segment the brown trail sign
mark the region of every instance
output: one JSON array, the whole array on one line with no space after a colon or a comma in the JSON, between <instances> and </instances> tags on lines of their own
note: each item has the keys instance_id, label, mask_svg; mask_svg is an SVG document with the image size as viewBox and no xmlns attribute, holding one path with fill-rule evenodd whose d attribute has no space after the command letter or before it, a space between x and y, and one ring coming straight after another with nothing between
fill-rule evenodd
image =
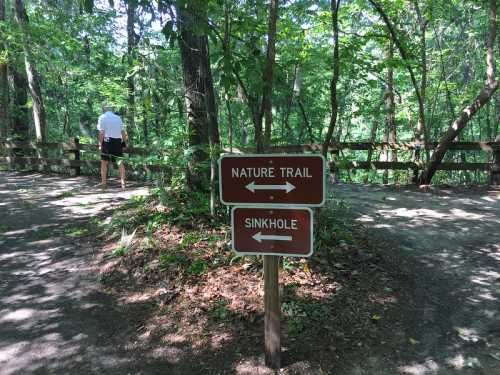
<instances>
[{"instance_id":1,"label":"brown trail sign","mask_svg":"<svg viewBox=\"0 0 500 375\"><path fill-rule=\"evenodd\" d=\"M219 160L220 201L226 205L242 205L242 207L233 207L231 217L232 243L233 250L240 255L263 255L264 273L265 339L265 364L279 369L281 352L280 335L279 256L296 256L307 257L313 254L313 215L310 207L324 206L326 193L325 184L325 158L320 155L223 155Z\"/></svg>"},{"instance_id":2,"label":"brown trail sign","mask_svg":"<svg viewBox=\"0 0 500 375\"><path fill-rule=\"evenodd\" d=\"M278 205L313 206L322 206L325 201L325 159L320 155L259 155L224 155L219 159L220 187L220 197L222 204L233 205L243 204L249 206Z\"/></svg>"},{"instance_id":3,"label":"brown trail sign","mask_svg":"<svg viewBox=\"0 0 500 375\"><path fill-rule=\"evenodd\" d=\"M311 255L313 250L313 215L310 208L272 206L264 208L242 207L233 207L231 221L233 250L240 255L264 255L297 256L306 257Z\"/></svg>"}]
</instances>

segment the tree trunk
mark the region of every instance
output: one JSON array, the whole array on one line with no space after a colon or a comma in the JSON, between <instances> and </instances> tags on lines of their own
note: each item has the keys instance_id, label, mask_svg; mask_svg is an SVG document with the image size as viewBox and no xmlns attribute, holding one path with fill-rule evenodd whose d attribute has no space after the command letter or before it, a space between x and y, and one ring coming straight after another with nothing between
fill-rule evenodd
<instances>
[{"instance_id":1,"label":"tree trunk","mask_svg":"<svg viewBox=\"0 0 500 375\"><path fill-rule=\"evenodd\" d=\"M136 6L136 0L127 0L127 58L129 73L128 71L127 84L128 93L127 100L128 106L127 110L128 134L131 143L133 138L135 129L135 83L134 78L131 74L134 65L133 58L136 45L136 35L134 30Z\"/></svg>"},{"instance_id":2,"label":"tree trunk","mask_svg":"<svg viewBox=\"0 0 500 375\"><path fill-rule=\"evenodd\" d=\"M419 4L419 0L414 0L414 4L417 15L421 36L420 57L421 78L420 85L419 115L415 135L415 143L420 144L427 144L425 109L427 78L426 43L427 45L426 34L428 21L422 15ZM415 150L415 162L420 162L420 149ZM429 150L425 148L428 160L429 154Z\"/></svg>"},{"instance_id":3,"label":"tree trunk","mask_svg":"<svg viewBox=\"0 0 500 375\"><path fill-rule=\"evenodd\" d=\"M13 138L18 141L27 141L29 138L29 128L28 111L27 106L28 98L27 94L28 90L28 83L26 78L22 72L16 71L15 67L11 66L8 71L12 81L14 89L13 96L14 111L13 112Z\"/></svg>"},{"instance_id":4,"label":"tree trunk","mask_svg":"<svg viewBox=\"0 0 500 375\"><path fill-rule=\"evenodd\" d=\"M38 142L47 142L47 132L45 111L43 99L41 91L39 76L30 50L31 42L28 28L29 20L22 0L15 0L15 11L17 20L22 30L23 36L23 45L25 57L25 63L29 89L32 97L34 122L35 126L36 138Z\"/></svg>"},{"instance_id":5,"label":"tree trunk","mask_svg":"<svg viewBox=\"0 0 500 375\"><path fill-rule=\"evenodd\" d=\"M269 147L271 142L272 118L272 100L273 78L273 71L275 60L276 25L278 17L278 0L271 0L268 27L267 42L267 57L262 79L263 87L263 91L261 108L258 122L255 133L257 149L257 152L261 152ZM265 120L265 128L264 139L262 139L262 123L263 117Z\"/></svg>"},{"instance_id":6,"label":"tree trunk","mask_svg":"<svg viewBox=\"0 0 500 375\"><path fill-rule=\"evenodd\" d=\"M184 81L185 97L189 137L189 145L192 151L188 164L187 179L188 188L197 191L206 191L206 183L209 177L208 170L202 165L209 157L207 152L209 141L210 125L205 94L207 81L205 65L203 49L204 39L203 35L197 35L196 31L205 19L203 12L204 7L200 0L188 0L177 7L179 40Z\"/></svg>"},{"instance_id":7,"label":"tree trunk","mask_svg":"<svg viewBox=\"0 0 500 375\"><path fill-rule=\"evenodd\" d=\"M314 137L312 130L311 125L307 117L304 106L303 107L302 101L299 96L297 102L303 118L304 126L303 124L304 127L307 131L309 139L309 141L312 145L315 142Z\"/></svg>"},{"instance_id":8,"label":"tree trunk","mask_svg":"<svg viewBox=\"0 0 500 375\"><path fill-rule=\"evenodd\" d=\"M3 63L0 63L0 139L5 139L8 135L8 123L9 125L8 116L8 85L7 68L7 64ZM4 0L0 0L0 22L5 21L5 4ZM4 51L6 47L3 43L0 42L0 52ZM3 36L0 39L2 41Z\"/></svg>"},{"instance_id":9,"label":"tree trunk","mask_svg":"<svg viewBox=\"0 0 500 375\"><path fill-rule=\"evenodd\" d=\"M143 131L144 141L147 147L148 146L150 145L149 138L149 134L148 115L148 109L146 104L143 100Z\"/></svg>"},{"instance_id":10,"label":"tree trunk","mask_svg":"<svg viewBox=\"0 0 500 375\"><path fill-rule=\"evenodd\" d=\"M220 140L218 124L218 110L216 102L216 98L212 75L211 71L210 60L209 44L207 35L204 35L201 41L202 51L202 58L201 60L203 72L202 73L205 79L205 98L209 128L209 140L211 145L217 148L220 146Z\"/></svg>"},{"instance_id":11,"label":"tree trunk","mask_svg":"<svg viewBox=\"0 0 500 375\"><path fill-rule=\"evenodd\" d=\"M234 124L232 111L231 107L231 103L228 96L227 98L225 99L228 119L228 135L229 149L231 154L233 151L233 134Z\"/></svg>"},{"instance_id":12,"label":"tree trunk","mask_svg":"<svg viewBox=\"0 0 500 375\"><path fill-rule=\"evenodd\" d=\"M329 125L322 149L322 153L325 158L327 158L328 148L331 142L334 130L336 125L338 112L337 87L340 72L339 49L339 35L338 16L341 0L331 0L330 6L331 8L332 26L334 47L333 56L333 75L330 84L330 96L331 116Z\"/></svg>"},{"instance_id":13,"label":"tree trunk","mask_svg":"<svg viewBox=\"0 0 500 375\"><path fill-rule=\"evenodd\" d=\"M381 154L380 154L382 161L387 162L389 161L389 150L385 149L386 150L382 150ZM382 177L382 183L384 184L388 184L389 173L389 169L384 169ZM386 143L388 142L389 130L386 122L386 124L384 131L383 138L383 142Z\"/></svg>"},{"instance_id":14,"label":"tree trunk","mask_svg":"<svg viewBox=\"0 0 500 375\"><path fill-rule=\"evenodd\" d=\"M388 143L396 143L397 137L396 131L395 110L394 82L394 69L392 65L389 65L387 72L386 105L386 125L388 136ZM389 36L389 44L387 54L387 59L392 60L394 56L394 46L391 38ZM387 150L388 154L386 159L395 162L397 161L397 150Z\"/></svg>"},{"instance_id":15,"label":"tree trunk","mask_svg":"<svg viewBox=\"0 0 500 375\"><path fill-rule=\"evenodd\" d=\"M283 122L286 131L285 140L291 140L292 130L289 123L289 118L295 94L300 95L300 80L298 79L299 71L299 67L297 62L294 68L294 74L292 82L292 88L288 97L285 110Z\"/></svg>"}]
</instances>

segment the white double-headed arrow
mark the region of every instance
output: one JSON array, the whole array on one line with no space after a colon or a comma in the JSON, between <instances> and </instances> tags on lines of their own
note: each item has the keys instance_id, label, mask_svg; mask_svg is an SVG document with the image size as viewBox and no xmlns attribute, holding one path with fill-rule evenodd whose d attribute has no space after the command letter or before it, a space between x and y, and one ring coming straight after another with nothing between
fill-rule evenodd
<instances>
[{"instance_id":1,"label":"white double-headed arrow","mask_svg":"<svg viewBox=\"0 0 500 375\"><path fill-rule=\"evenodd\" d=\"M269 235L263 235L261 234L263 233L259 232L252 236L253 239L260 243L264 240L264 241L267 240L286 241L292 241L292 236Z\"/></svg>"},{"instance_id":2,"label":"white double-headed arrow","mask_svg":"<svg viewBox=\"0 0 500 375\"><path fill-rule=\"evenodd\" d=\"M245 186L246 188L247 189L253 193L255 193L255 190L286 190L286 193L288 193L296 188L293 184L287 182L283 185L256 185L254 180L251 183Z\"/></svg>"}]
</instances>

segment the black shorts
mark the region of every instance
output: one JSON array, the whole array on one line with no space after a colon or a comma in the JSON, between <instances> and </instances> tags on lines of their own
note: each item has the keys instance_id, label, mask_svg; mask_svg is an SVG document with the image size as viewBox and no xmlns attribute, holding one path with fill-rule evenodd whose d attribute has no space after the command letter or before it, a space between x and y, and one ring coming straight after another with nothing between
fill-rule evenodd
<instances>
[{"instance_id":1,"label":"black shorts","mask_svg":"<svg viewBox=\"0 0 500 375\"><path fill-rule=\"evenodd\" d=\"M107 138L102 142L101 153L101 160L116 162L116 157L123 157L123 153L122 140L121 138Z\"/></svg>"}]
</instances>

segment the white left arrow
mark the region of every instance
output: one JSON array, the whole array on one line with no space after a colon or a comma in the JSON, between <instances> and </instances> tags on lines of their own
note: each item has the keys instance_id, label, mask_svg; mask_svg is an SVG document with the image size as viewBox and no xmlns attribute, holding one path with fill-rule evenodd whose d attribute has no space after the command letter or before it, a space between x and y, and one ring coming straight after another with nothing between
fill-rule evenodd
<instances>
[{"instance_id":1,"label":"white left arrow","mask_svg":"<svg viewBox=\"0 0 500 375\"><path fill-rule=\"evenodd\" d=\"M263 235L260 231L253 236L251 237L260 243L264 240L268 240L285 241L292 241L292 236L269 235Z\"/></svg>"},{"instance_id":2,"label":"white left arrow","mask_svg":"<svg viewBox=\"0 0 500 375\"><path fill-rule=\"evenodd\" d=\"M255 184L255 181L252 181L252 182L246 185L246 189L247 189L253 193L255 193L255 190L285 190L287 194L288 193L296 188L295 186L287 181L284 185L259 185Z\"/></svg>"}]
</instances>

